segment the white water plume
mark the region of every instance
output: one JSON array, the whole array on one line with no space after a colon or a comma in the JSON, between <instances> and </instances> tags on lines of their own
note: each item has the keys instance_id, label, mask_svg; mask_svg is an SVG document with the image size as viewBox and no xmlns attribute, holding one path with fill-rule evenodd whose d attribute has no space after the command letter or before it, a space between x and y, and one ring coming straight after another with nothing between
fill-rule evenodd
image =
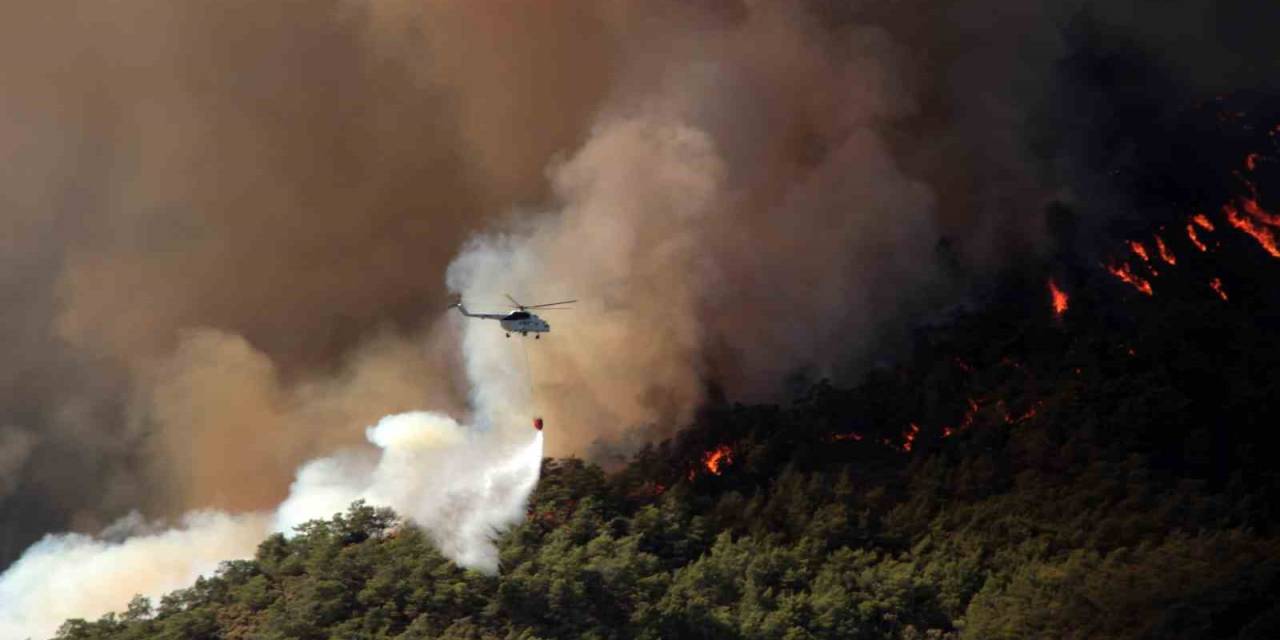
<instances>
[{"instance_id":1,"label":"white water plume","mask_svg":"<svg viewBox=\"0 0 1280 640\"><path fill-rule=\"evenodd\" d=\"M501 393L528 387L527 383L506 378L526 375L527 370L520 362L501 367L501 360L520 357L517 351L470 348L468 372L478 388L494 387L491 393L476 392L473 399L503 399L500 411L487 402L476 404L475 426L469 426L441 413L420 411L388 415L366 429L365 437L374 448L342 450L299 467L287 498L273 511L233 514L215 511L191 512L175 527L147 526L136 517L128 518L97 537L78 534L50 535L31 547L0 576L0 638L49 637L68 618L93 619L110 611L122 611L136 593L153 598L189 585L198 576L211 574L222 561L252 557L258 543L273 531L287 533L308 520L329 518L357 500L389 507L425 530L444 555L466 567L493 574L499 567L494 537L523 518L526 502L539 477L544 437L511 413L515 406L529 406L525 395L505 400ZM487 376L474 376L480 361Z\"/></svg>"}]
</instances>

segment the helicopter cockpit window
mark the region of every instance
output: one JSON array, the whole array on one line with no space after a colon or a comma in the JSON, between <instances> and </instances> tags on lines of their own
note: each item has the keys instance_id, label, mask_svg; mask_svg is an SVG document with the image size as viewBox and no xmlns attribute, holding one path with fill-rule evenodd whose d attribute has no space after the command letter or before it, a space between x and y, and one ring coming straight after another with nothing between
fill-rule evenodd
<instances>
[{"instance_id":1,"label":"helicopter cockpit window","mask_svg":"<svg viewBox=\"0 0 1280 640\"><path fill-rule=\"evenodd\" d=\"M528 312L520 311L516 311L511 313L507 317L507 319L512 320L521 320L528 319L530 315Z\"/></svg>"}]
</instances>

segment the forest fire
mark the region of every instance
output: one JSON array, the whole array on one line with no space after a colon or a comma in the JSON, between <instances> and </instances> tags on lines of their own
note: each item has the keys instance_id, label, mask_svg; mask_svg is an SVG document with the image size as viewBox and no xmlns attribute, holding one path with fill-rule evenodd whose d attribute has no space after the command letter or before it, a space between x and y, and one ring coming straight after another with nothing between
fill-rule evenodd
<instances>
[{"instance_id":1,"label":"forest fire","mask_svg":"<svg viewBox=\"0 0 1280 640\"><path fill-rule=\"evenodd\" d=\"M1204 213L1196 213L1190 220L1196 225L1207 231L1214 231L1215 227L1209 219Z\"/></svg>"},{"instance_id":2,"label":"forest fire","mask_svg":"<svg viewBox=\"0 0 1280 640\"><path fill-rule=\"evenodd\" d=\"M976 415L980 408L980 406L978 402L970 398L971 399L967 399L968 409L963 417L959 430L965 430L971 427L975 421Z\"/></svg>"},{"instance_id":3,"label":"forest fire","mask_svg":"<svg viewBox=\"0 0 1280 640\"><path fill-rule=\"evenodd\" d=\"M1155 235L1155 241L1159 254L1164 261L1171 266L1177 263L1176 258L1167 245L1159 235Z\"/></svg>"},{"instance_id":4,"label":"forest fire","mask_svg":"<svg viewBox=\"0 0 1280 640\"><path fill-rule=\"evenodd\" d=\"M1228 296L1223 287L1221 279L1215 276L1210 282L1210 286L1223 301L1228 301Z\"/></svg>"},{"instance_id":5,"label":"forest fire","mask_svg":"<svg viewBox=\"0 0 1280 640\"><path fill-rule=\"evenodd\" d=\"M1146 248L1141 242L1132 240L1128 243L1132 252L1140 258L1145 263L1150 263L1150 258Z\"/></svg>"},{"instance_id":6,"label":"forest fire","mask_svg":"<svg viewBox=\"0 0 1280 640\"><path fill-rule=\"evenodd\" d=\"M1107 270L1118 279L1132 286L1148 296L1153 296L1154 292L1150 282L1143 278L1133 273L1127 262L1118 266L1112 265L1105 266Z\"/></svg>"},{"instance_id":7,"label":"forest fire","mask_svg":"<svg viewBox=\"0 0 1280 640\"><path fill-rule=\"evenodd\" d=\"M1038 401L1021 414L1015 415L1011 414L1003 401L999 401L998 405L1002 414L1002 418L1005 423L1010 425L1017 424L1028 421L1036 416L1040 407L1043 403Z\"/></svg>"},{"instance_id":8,"label":"forest fire","mask_svg":"<svg viewBox=\"0 0 1280 640\"><path fill-rule=\"evenodd\" d=\"M1020 424L1035 418L1043 405L1043 401L1036 401L1024 411L1017 414L1011 413L1004 400L996 400L995 405L1004 423L1010 425ZM942 427L942 437L947 438L970 429L974 426L978 414L982 407L982 403L969 397L966 401L968 405L959 425L955 427L947 426ZM913 430L902 447L904 451L910 451L910 442L915 439ZM908 437L908 433L904 432L904 437ZM911 427L916 428L913 422Z\"/></svg>"},{"instance_id":9,"label":"forest fire","mask_svg":"<svg viewBox=\"0 0 1280 640\"><path fill-rule=\"evenodd\" d=\"M1240 197L1241 206L1245 212L1255 219L1268 225L1275 226L1280 226L1280 215L1274 214L1261 207L1256 197Z\"/></svg>"},{"instance_id":10,"label":"forest fire","mask_svg":"<svg viewBox=\"0 0 1280 640\"><path fill-rule=\"evenodd\" d=\"M1052 307L1056 316L1061 317L1068 308L1069 300L1069 296L1057 286L1053 279L1048 280L1048 287L1050 292Z\"/></svg>"},{"instance_id":11,"label":"forest fire","mask_svg":"<svg viewBox=\"0 0 1280 640\"><path fill-rule=\"evenodd\" d=\"M968 407L958 427L953 428L949 426L944 426L942 432L944 438L949 437L953 435L967 430L972 427L975 421L977 412L980 410L980 404L972 398L966 400Z\"/></svg>"},{"instance_id":12,"label":"forest fire","mask_svg":"<svg viewBox=\"0 0 1280 640\"><path fill-rule=\"evenodd\" d=\"M1280 246L1277 245L1277 241L1271 230L1256 223L1253 219L1242 216L1237 208L1230 204L1225 204L1222 209L1230 225L1251 236L1271 255L1276 258L1280 258Z\"/></svg>"},{"instance_id":13,"label":"forest fire","mask_svg":"<svg viewBox=\"0 0 1280 640\"><path fill-rule=\"evenodd\" d=\"M1208 248L1199 238L1194 225L1189 222L1186 227L1187 234L1191 242L1202 252L1207 252Z\"/></svg>"},{"instance_id":14,"label":"forest fire","mask_svg":"<svg viewBox=\"0 0 1280 640\"><path fill-rule=\"evenodd\" d=\"M1246 156L1245 160L1245 164L1246 168L1250 171L1254 171L1257 167L1257 163L1261 155L1257 153L1251 153Z\"/></svg>"},{"instance_id":15,"label":"forest fire","mask_svg":"<svg viewBox=\"0 0 1280 640\"><path fill-rule=\"evenodd\" d=\"M732 448L727 445L721 445L703 454L702 463L706 470L713 475L720 475L724 472L724 467L732 463L733 459L733 453Z\"/></svg>"},{"instance_id":16,"label":"forest fire","mask_svg":"<svg viewBox=\"0 0 1280 640\"><path fill-rule=\"evenodd\" d=\"M920 432L920 427L915 423L910 423L908 429L903 432L903 443L901 447L902 451L908 453L912 451L914 441Z\"/></svg>"}]
</instances>

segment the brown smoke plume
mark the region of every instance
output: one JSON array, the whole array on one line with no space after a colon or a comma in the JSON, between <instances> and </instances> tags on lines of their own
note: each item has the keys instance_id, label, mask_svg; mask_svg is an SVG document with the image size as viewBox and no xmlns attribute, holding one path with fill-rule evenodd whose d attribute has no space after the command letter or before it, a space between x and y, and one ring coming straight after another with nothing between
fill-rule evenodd
<instances>
[{"instance_id":1,"label":"brown smoke plume","mask_svg":"<svg viewBox=\"0 0 1280 640\"><path fill-rule=\"evenodd\" d=\"M558 208L521 218L504 232L472 242L450 270L450 284L468 300L500 300L506 291L528 300L581 297L577 310L549 317L555 327L549 340L529 347L537 405L548 415L550 452L568 453L650 423L678 425L700 401L706 379L714 377L739 393L768 390L801 363L827 370L854 357L887 318L896 317L938 278L932 254L939 238L930 188L904 174L878 128L914 108L897 83L896 46L882 30L866 28L830 35L787 5L764 5L722 29L685 31L665 24L666 44L623 72L585 144L549 173Z\"/></svg>"},{"instance_id":2,"label":"brown smoke plume","mask_svg":"<svg viewBox=\"0 0 1280 640\"><path fill-rule=\"evenodd\" d=\"M557 150L572 147L588 126L589 90L568 106L564 96L588 86L584 73L561 74L575 60L602 60L578 48L541 55L547 28L573 29L563 20L497 23L460 5L428 5L401 40L382 30L387 5L334 1L292 5L240 1L213 5L135 0L108 6L58 0L42 7L0 7L0 73L7 85L0 103L0 177L6 232L0 238L7 268L0 276L0 330L9 365L0 375L0 423L13 424L5 457L5 490L56 496L39 510L21 509L35 530L77 522L90 529L132 506L177 511L187 507L261 508L278 502L296 465L338 442L360 441L359 425L401 407L458 407L448 339L424 350L434 313L446 300L440 277L460 242L489 215L545 193L542 169ZM443 33L474 34L500 28L509 48L495 57L483 39L441 40ZM6 559L24 543L2 535L0 557ZM85 473L74 480L39 470L70 467ZM544 114L513 131L514 112ZM107 492L89 497L79 486L86 482ZM428 38L424 25L452 26Z\"/></svg>"},{"instance_id":3,"label":"brown smoke plume","mask_svg":"<svg viewBox=\"0 0 1280 640\"><path fill-rule=\"evenodd\" d=\"M1042 202L1063 193L1055 172L1071 162L1036 157L1026 144L1067 47L1060 30L1087 2L923 2L588 0L509 2L320 0L308 3L56 0L0 6L0 253L0 351L0 564L45 530L98 528L134 506L157 516L193 508L262 509L278 503L299 463L363 439L359 429L379 416L420 407L459 413L469 405L458 380L460 320L439 321L449 284L478 308L508 292L530 300L571 295L584 301L576 311L550 317L555 332L530 352L535 404L547 410L550 453L585 452L598 440L657 437L646 425L678 426L712 381L740 397L766 395L790 371L840 372L892 337L898 320L955 293L955 274L972 275L1039 245ZM1203 24L1268 24L1219 3L1184 3L1171 21L1143 20L1157 3L1135 0L1094 9L1103 28L1123 32L1198 86L1242 81L1241 52L1169 45ZM1270 37L1236 31L1231 43L1269 42ZM464 340L489 340L498 329L478 326Z\"/></svg>"}]
</instances>

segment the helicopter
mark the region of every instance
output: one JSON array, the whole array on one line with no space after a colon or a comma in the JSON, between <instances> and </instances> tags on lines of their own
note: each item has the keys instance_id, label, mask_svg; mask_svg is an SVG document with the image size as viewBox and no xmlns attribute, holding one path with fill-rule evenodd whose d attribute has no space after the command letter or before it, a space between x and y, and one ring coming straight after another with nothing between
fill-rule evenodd
<instances>
[{"instance_id":1,"label":"helicopter","mask_svg":"<svg viewBox=\"0 0 1280 640\"><path fill-rule=\"evenodd\" d=\"M535 339L539 339L541 333L550 332L550 324L535 314L528 311L532 309L551 310L563 310L568 307L560 306L577 302L577 300L567 300L550 303L534 305L523 305L507 293L506 298L515 306L512 310L506 313L471 313L460 300L449 307L457 308L465 317L498 320L508 339L514 332L526 337L532 332Z\"/></svg>"}]
</instances>

